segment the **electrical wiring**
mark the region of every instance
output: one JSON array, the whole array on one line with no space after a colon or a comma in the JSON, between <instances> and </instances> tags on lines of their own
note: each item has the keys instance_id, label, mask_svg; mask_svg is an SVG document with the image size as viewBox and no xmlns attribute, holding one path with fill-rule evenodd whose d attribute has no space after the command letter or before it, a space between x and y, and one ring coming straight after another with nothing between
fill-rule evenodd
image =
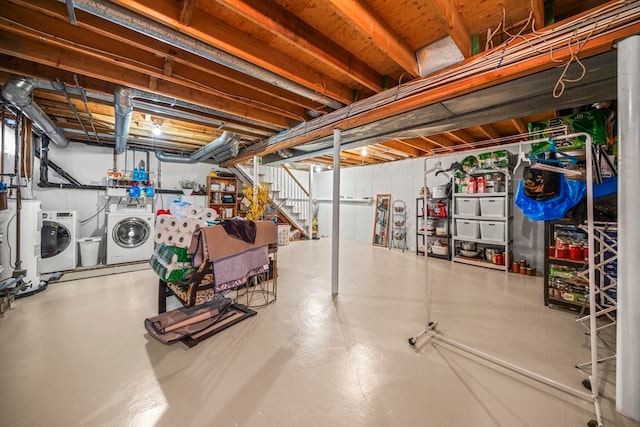
<instances>
[{"instance_id":1,"label":"electrical wiring","mask_svg":"<svg viewBox=\"0 0 640 427\"><path fill-rule=\"evenodd\" d=\"M542 58L559 60L555 53L566 50L568 41L572 43L572 51L577 45L581 49L591 40L597 37L603 37L637 24L640 19L640 2L621 0L601 7L585 15L578 20L557 25L547 30L519 36L514 40L510 40L482 55L477 56L457 67L449 68L425 77L400 85L393 90L380 92L360 101L352 103L349 107L330 112L321 117L302 123L288 130L273 136L265 142L267 146L291 146L292 140L316 133L321 137L339 123L362 116L374 110L379 111L397 102L424 99L429 92L443 93L443 97L452 92L464 90L455 86L462 85L470 79L480 79L493 73L498 68L512 67L527 61L535 61ZM368 123L364 117L361 121L354 120L350 123L356 126ZM415 101L421 106L430 105L424 101ZM438 97L434 94L432 104L438 102ZM560 61L566 64L567 58ZM249 155L253 150L244 154Z\"/></svg>"},{"instance_id":2,"label":"electrical wiring","mask_svg":"<svg viewBox=\"0 0 640 427\"><path fill-rule=\"evenodd\" d=\"M77 74L74 73L73 76L75 83L80 94L85 108L85 110L88 115L91 126L95 137L98 144L101 144L101 142L96 129L92 113L88 106L88 100L85 89L81 86L78 80Z\"/></svg>"}]
</instances>

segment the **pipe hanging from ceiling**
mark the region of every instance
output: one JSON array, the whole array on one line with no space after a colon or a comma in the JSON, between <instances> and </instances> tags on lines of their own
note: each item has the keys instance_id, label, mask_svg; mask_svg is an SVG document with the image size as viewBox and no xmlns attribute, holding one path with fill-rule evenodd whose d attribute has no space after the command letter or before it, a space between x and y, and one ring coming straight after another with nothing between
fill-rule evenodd
<instances>
[{"instance_id":1,"label":"pipe hanging from ceiling","mask_svg":"<svg viewBox=\"0 0 640 427\"><path fill-rule=\"evenodd\" d=\"M15 77L7 80L2 89L2 97L20 110L48 136L52 142L61 147L67 147L69 142L59 130L53 122L35 102L31 99L31 94L36 86L28 79L21 77Z\"/></svg>"},{"instance_id":2,"label":"pipe hanging from ceiling","mask_svg":"<svg viewBox=\"0 0 640 427\"><path fill-rule=\"evenodd\" d=\"M133 113L133 97L130 90L121 86L115 88L114 100L115 120L115 127L114 131L115 135L115 152L121 154L126 151L129 129Z\"/></svg>"},{"instance_id":3,"label":"pipe hanging from ceiling","mask_svg":"<svg viewBox=\"0 0 640 427\"><path fill-rule=\"evenodd\" d=\"M239 147L239 142L236 136L232 133L224 131L220 136L190 155L186 156L171 154L158 151L155 152L156 157L159 161L178 163L196 163L211 158L218 162L225 161L238 155Z\"/></svg>"},{"instance_id":4,"label":"pipe hanging from ceiling","mask_svg":"<svg viewBox=\"0 0 640 427\"><path fill-rule=\"evenodd\" d=\"M341 103L278 75L265 69L238 58L190 36L185 35L164 25L134 13L107 1L101 0L74 0L74 6L78 9L136 32L155 39L232 69L293 93L335 109L343 107Z\"/></svg>"},{"instance_id":5,"label":"pipe hanging from ceiling","mask_svg":"<svg viewBox=\"0 0 640 427\"><path fill-rule=\"evenodd\" d=\"M255 133L265 136L278 132L281 128L227 113L177 99L137 89L127 88L133 97L132 104L134 109L142 109L160 114L169 117L173 117L200 122L205 121L203 117L197 114L183 111L179 109L172 109L173 106L180 107L210 116L217 116L219 120L207 117L206 122L215 127L223 127L226 123L224 119L234 122L234 129ZM107 102L111 100L110 95L77 87L66 86L66 92L80 96ZM51 81L35 78L29 79L37 89L59 90ZM272 130L274 132L255 130L252 125ZM96 135L97 138L101 137L108 138L108 135ZM75 131L70 129L64 131L73 133ZM144 102L153 101L154 103ZM161 103L169 106L160 105Z\"/></svg>"}]
</instances>

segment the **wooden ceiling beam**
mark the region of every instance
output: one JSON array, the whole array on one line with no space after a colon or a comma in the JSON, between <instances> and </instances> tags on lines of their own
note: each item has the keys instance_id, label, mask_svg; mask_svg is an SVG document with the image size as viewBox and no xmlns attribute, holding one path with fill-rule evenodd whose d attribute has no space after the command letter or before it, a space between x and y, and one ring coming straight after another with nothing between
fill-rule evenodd
<instances>
[{"instance_id":1,"label":"wooden ceiling beam","mask_svg":"<svg viewBox=\"0 0 640 427\"><path fill-rule=\"evenodd\" d=\"M432 149L437 147L435 144L420 137L411 138L396 140L401 143L413 148L419 150L424 153L431 153Z\"/></svg>"},{"instance_id":2,"label":"wooden ceiling beam","mask_svg":"<svg viewBox=\"0 0 640 427\"><path fill-rule=\"evenodd\" d=\"M377 149L382 152L390 154L396 157L397 158L405 158L412 157L412 156L404 151L398 150L391 147L387 146L383 143L378 143L373 146Z\"/></svg>"},{"instance_id":3,"label":"wooden ceiling beam","mask_svg":"<svg viewBox=\"0 0 640 427\"><path fill-rule=\"evenodd\" d=\"M501 136L497 130L490 124L484 124L486 125L477 126L476 128L488 139L499 139Z\"/></svg>"},{"instance_id":4,"label":"wooden ceiling beam","mask_svg":"<svg viewBox=\"0 0 640 427\"><path fill-rule=\"evenodd\" d=\"M362 155L352 153L348 151L343 151L340 153L341 159L343 158L347 160L345 161L352 161L361 163L370 163L371 161L371 157L373 156L360 156Z\"/></svg>"},{"instance_id":5,"label":"wooden ceiling beam","mask_svg":"<svg viewBox=\"0 0 640 427\"><path fill-rule=\"evenodd\" d=\"M188 26L192 17L194 8L196 4L196 0L182 0L182 6L179 17L179 22L183 25Z\"/></svg>"},{"instance_id":6,"label":"wooden ceiling beam","mask_svg":"<svg viewBox=\"0 0 640 427\"><path fill-rule=\"evenodd\" d=\"M445 135L450 137L452 139L457 141L462 144L468 144L474 142L475 142L476 139L469 133L462 129L458 130L444 133L446 134Z\"/></svg>"},{"instance_id":7,"label":"wooden ceiling beam","mask_svg":"<svg viewBox=\"0 0 640 427\"><path fill-rule=\"evenodd\" d=\"M521 135L522 134L528 133L528 127L524 122L524 121L519 118L514 118L510 120L510 121L518 131Z\"/></svg>"},{"instance_id":8,"label":"wooden ceiling beam","mask_svg":"<svg viewBox=\"0 0 640 427\"><path fill-rule=\"evenodd\" d=\"M327 165L331 165L333 164L333 160L331 157L327 156L323 156L315 158L312 160L305 160L299 163L307 164L311 167L313 167L315 163L319 163Z\"/></svg>"},{"instance_id":9,"label":"wooden ceiling beam","mask_svg":"<svg viewBox=\"0 0 640 427\"><path fill-rule=\"evenodd\" d=\"M567 46L554 50L553 59L548 55L543 55L524 58L519 62L496 69L458 81L447 84L441 84L436 87L427 88L419 94L389 104L382 108L376 108L359 115L341 120L340 123L331 123L279 141L275 143L242 152L233 162L241 161L256 155L263 155L302 144L331 135L333 129L338 127L344 131L368 124L400 114L475 91L510 81L542 71L557 67L557 61L565 61L576 55L572 47ZM624 27L593 36L581 44L580 58L582 59L610 51L614 43L619 40L634 34L640 33L640 22L634 22ZM528 43L525 36L523 43Z\"/></svg>"},{"instance_id":10,"label":"wooden ceiling beam","mask_svg":"<svg viewBox=\"0 0 640 427\"><path fill-rule=\"evenodd\" d=\"M326 165L331 169L333 165L333 155L327 155L323 156L316 157L312 159L306 159L296 163L306 164L310 167L313 167L319 164ZM341 167L358 166L363 165L363 161L359 158L353 159L348 159L341 155L340 158L340 163Z\"/></svg>"},{"instance_id":11,"label":"wooden ceiling beam","mask_svg":"<svg viewBox=\"0 0 640 427\"><path fill-rule=\"evenodd\" d=\"M161 58L171 57L175 63L192 68L202 75L212 75L225 80L217 87L226 87L230 84L243 86L254 92L260 92L268 96L272 99L276 99L299 106L306 110L314 110L320 108L321 104L279 88L186 51L175 48L157 40L139 34L111 23L107 21L79 11L77 12L78 20L77 26L70 26L67 22L66 6L62 3L45 0L11 0L12 4L8 4L2 0L0 6L4 12L13 8L17 5L34 13L19 12L23 18L40 15L40 14L53 18L59 23L55 26L63 26L72 29L71 33L73 36L80 27L89 31L92 39L103 39L113 46L118 46L119 52L126 47L140 49L144 52L156 55ZM42 22L37 28L44 29Z\"/></svg>"},{"instance_id":12,"label":"wooden ceiling beam","mask_svg":"<svg viewBox=\"0 0 640 427\"><path fill-rule=\"evenodd\" d=\"M381 144L396 151L405 153L408 156L413 158L422 156L428 150L421 150L414 147L403 142L403 140L390 140Z\"/></svg>"},{"instance_id":13,"label":"wooden ceiling beam","mask_svg":"<svg viewBox=\"0 0 640 427\"><path fill-rule=\"evenodd\" d=\"M534 27L537 31L545 27L544 0L530 0L531 4L531 8L533 15L534 23Z\"/></svg>"},{"instance_id":14,"label":"wooden ceiling beam","mask_svg":"<svg viewBox=\"0 0 640 427\"><path fill-rule=\"evenodd\" d=\"M131 70L148 74L150 78L146 85L146 89L157 90L157 81L151 78L169 80L177 84L208 92L213 96L224 98L228 100L281 115L297 121L303 121L307 118L305 108L285 103L246 87L209 75L204 74L182 64L174 65L171 58L159 58L143 49L139 49L114 43L107 39L93 37L92 32L67 25L61 26L49 17L14 16L17 11L8 10L0 21L0 28L31 39L36 43L50 45L73 52L80 58L86 55L111 64L117 67L127 67ZM36 30L39 21L42 28L49 28L47 31ZM11 20L20 20L21 24L17 25ZM16 57L22 48L18 46ZM151 64L157 64L155 69Z\"/></svg>"},{"instance_id":15,"label":"wooden ceiling beam","mask_svg":"<svg viewBox=\"0 0 640 427\"><path fill-rule=\"evenodd\" d=\"M118 84L126 80L130 87L148 91L149 73L131 67L118 61L109 61L96 55L88 56L82 54L80 50L69 51L41 40L30 40L0 29L0 39L4 40L0 45L0 53L76 73ZM188 102L197 104L242 117L248 117L253 120L287 129L292 124L288 119L265 108L258 108L219 97L208 88L185 82L165 76L160 72L156 72L158 79L156 93Z\"/></svg>"},{"instance_id":16,"label":"wooden ceiling beam","mask_svg":"<svg viewBox=\"0 0 640 427\"><path fill-rule=\"evenodd\" d=\"M175 0L116 0L112 2L154 20L237 57L263 68L312 90L322 89L322 94L345 104L351 103L353 95L351 89L337 81L321 75L307 65L295 59L273 49L258 40L211 15L201 12L193 15L189 26L182 25L177 18L179 14Z\"/></svg>"},{"instance_id":17,"label":"wooden ceiling beam","mask_svg":"<svg viewBox=\"0 0 640 427\"><path fill-rule=\"evenodd\" d=\"M440 148L444 148L449 149L455 146L457 144L446 137L442 135L431 135L429 136L425 136L421 138Z\"/></svg>"},{"instance_id":18,"label":"wooden ceiling beam","mask_svg":"<svg viewBox=\"0 0 640 427\"><path fill-rule=\"evenodd\" d=\"M389 25L381 18L362 0L329 0L339 14L348 21L361 33L372 40L375 45L390 58L414 78L419 76L419 70L417 60L415 53Z\"/></svg>"},{"instance_id":19,"label":"wooden ceiling beam","mask_svg":"<svg viewBox=\"0 0 640 427\"><path fill-rule=\"evenodd\" d=\"M440 14L446 26L447 32L465 58L470 57L472 54L471 40L472 36L457 5L451 0L432 0L432 2Z\"/></svg>"},{"instance_id":20,"label":"wooden ceiling beam","mask_svg":"<svg viewBox=\"0 0 640 427\"><path fill-rule=\"evenodd\" d=\"M173 73L173 59L171 58L166 58L165 57L164 62L163 74L167 76L171 76Z\"/></svg>"},{"instance_id":21,"label":"wooden ceiling beam","mask_svg":"<svg viewBox=\"0 0 640 427\"><path fill-rule=\"evenodd\" d=\"M252 132L247 129L248 125L241 121L209 114L174 106L170 110L177 114L162 114L166 119L177 120L198 125L205 123L224 123L226 130L255 139L261 139L273 133L272 129L254 124L251 125ZM0 83L18 74L23 76L51 81L58 79L64 82L70 82L74 81L72 73L52 67L0 54ZM77 75L79 85L88 91L105 94L112 96L116 86L115 84L93 78L86 78ZM98 114L105 115L105 108L110 111L109 115L113 117L113 107L111 103L105 104L100 101L96 101L90 98L88 105L94 117ZM37 102L44 98L51 96L49 91L38 89L35 93ZM157 111L151 111L143 107L136 106L135 111L157 115ZM185 112L193 116L198 116L202 119L185 119L179 116L180 112ZM78 108L79 112L84 109L84 104ZM71 99L74 100L75 94L70 94Z\"/></svg>"},{"instance_id":22,"label":"wooden ceiling beam","mask_svg":"<svg viewBox=\"0 0 640 427\"><path fill-rule=\"evenodd\" d=\"M381 150L374 146L367 146L367 151L371 156L389 161L394 161L398 160L398 158Z\"/></svg>"},{"instance_id":23,"label":"wooden ceiling beam","mask_svg":"<svg viewBox=\"0 0 640 427\"><path fill-rule=\"evenodd\" d=\"M243 0L217 0L217 2L239 14L264 29L298 47L326 65L347 76L362 85L377 93L383 90L383 77L371 67L334 42L329 38L320 33L288 11L282 8L271 0L265 0L250 2Z\"/></svg>"}]
</instances>

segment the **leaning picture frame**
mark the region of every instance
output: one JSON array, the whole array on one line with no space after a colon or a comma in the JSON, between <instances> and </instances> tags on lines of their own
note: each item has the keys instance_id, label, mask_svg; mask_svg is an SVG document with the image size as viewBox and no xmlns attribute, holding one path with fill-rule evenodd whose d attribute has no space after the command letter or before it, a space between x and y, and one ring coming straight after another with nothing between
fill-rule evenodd
<instances>
[{"instance_id":1,"label":"leaning picture frame","mask_svg":"<svg viewBox=\"0 0 640 427\"><path fill-rule=\"evenodd\" d=\"M388 226L391 202L391 194L378 194L376 196L374 218L372 238L372 245L386 247L388 243Z\"/></svg>"}]
</instances>

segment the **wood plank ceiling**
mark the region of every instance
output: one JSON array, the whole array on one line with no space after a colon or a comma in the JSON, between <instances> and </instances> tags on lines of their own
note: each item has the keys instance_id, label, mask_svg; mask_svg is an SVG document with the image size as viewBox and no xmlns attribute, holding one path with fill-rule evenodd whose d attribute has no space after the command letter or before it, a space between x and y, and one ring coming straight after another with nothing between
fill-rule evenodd
<instances>
[{"instance_id":1,"label":"wood plank ceiling","mask_svg":"<svg viewBox=\"0 0 640 427\"><path fill-rule=\"evenodd\" d=\"M307 154L300 160L310 164L331 164L332 155L313 151L313 143L330 135L332 129L352 129L496 84L612 50L616 39L639 32L636 18L619 32L587 42L568 53L548 54L536 63L489 78L461 80L441 95L442 85L428 85L400 105L385 101L377 105L374 97L413 87L433 76L454 75L459 68L494 52L507 52L512 46L569 22L588 19L591 10L638 2L593 0L251 0L0 0L0 84L17 75L34 80L33 99L71 142L110 146L115 142L114 93L118 85L134 90L134 108L127 147L187 156L216 138L225 130L238 135L241 145L240 155L226 164L297 147ZM527 123L556 115L554 107L541 112L532 107L528 114L476 122L423 136L378 138L368 146L365 141L341 154L343 165L360 165L424 156L443 149L452 150L472 142L525 133ZM423 71L451 52L458 55L458 63L443 71ZM451 41L452 46L445 50L433 50L434 42ZM357 117L348 113L357 107L366 112ZM162 135L153 136L154 127L161 129Z\"/></svg>"}]
</instances>

